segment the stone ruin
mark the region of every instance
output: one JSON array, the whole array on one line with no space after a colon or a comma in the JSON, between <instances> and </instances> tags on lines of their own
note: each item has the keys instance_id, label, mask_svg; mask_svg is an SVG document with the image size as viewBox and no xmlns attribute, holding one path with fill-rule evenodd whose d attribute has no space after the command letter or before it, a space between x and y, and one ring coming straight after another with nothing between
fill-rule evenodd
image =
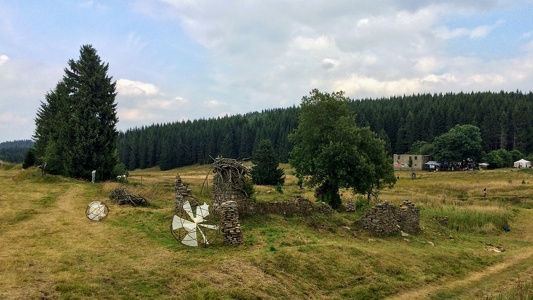
<instances>
[{"instance_id":1,"label":"stone ruin","mask_svg":"<svg viewBox=\"0 0 533 300\"><path fill-rule=\"evenodd\" d=\"M232 246L236 246L242 244L243 240L243 236L240 225L239 221L238 208L238 204L234 201L227 201L223 203L222 202L220 210L221 218L220 224L222 235L223 233L225 243Z\"/></svg>"},{"instance_id":2,"label":"stone ruin","mask_svg":"<svg viewBox=\"0 0 533 300\"><path fill-rule=\"evenodd\" d=\"M420 231L420 211L417 207L416 209L414 204L406 200L405 200L399 208L398 213L398 224L401 229L402 230L409 233L416 233Z\"/></svg>"},{"instance_id":3,"label":"stone ruin","mask_svg":"<svg viewBox=\"0 0 533 300\"><path fill-rule=\"evenodd\" d=\"M400 230L410 233L417 233L420 229L419 225L420 217L419 209L415 207L412 203L406 200L403 203L398 211L394 205L390 204L386 201L371 208L369 212L366 213L358 223L361 227L376 235L382 236L385 235L391 235L398 232Z\"/></svg>"},{"instance_id":4,"label":"stone ruin","mask_svg":"<svg viewBox=\"0 0 533 300\"><path fill-rule=\"evenodd\" d=\"M299 195L295 195L293 198L285 201L277 201L262 203L256 203L255 208L255 213L272 214L276 214L286 216L308 216L314 211L314 207L311 201L307 199L303 198Z\"/></svg>"}]
</instances>

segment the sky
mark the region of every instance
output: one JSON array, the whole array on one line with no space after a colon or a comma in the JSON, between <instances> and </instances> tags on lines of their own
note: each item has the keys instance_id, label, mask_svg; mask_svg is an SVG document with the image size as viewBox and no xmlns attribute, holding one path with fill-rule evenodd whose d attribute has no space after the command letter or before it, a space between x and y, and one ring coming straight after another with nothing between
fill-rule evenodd
<instances>
[{"instance_id":1,"label":"sky","mask_svg":"<svg viewBox=\"0 0 533 300\"><path fill-rule=\"evenodd\" d=\"M475 1L453 0L370 0L289 1L269 0L226 1L180 0L22 0L0 0L0 142L32 138L35 128L35 116L45 96L61 80L70 59L77 60L81 46L88 44L95 48L102 61L109 64L108 75L116 81L117 97L118 130L125 131L131 128L189 120L214 118L269 109L296 106L315 88L323 92L345 91L351 99L368 99L424 93L521 91L526 94L533 90L533 0L479 0Z\"/></svg>"}]
</instances>

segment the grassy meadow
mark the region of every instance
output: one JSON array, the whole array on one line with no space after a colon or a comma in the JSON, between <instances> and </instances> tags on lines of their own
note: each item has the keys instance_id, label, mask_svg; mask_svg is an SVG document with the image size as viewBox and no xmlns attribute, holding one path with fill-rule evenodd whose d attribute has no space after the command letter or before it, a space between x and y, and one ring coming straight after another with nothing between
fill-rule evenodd
<instances>
[{"instance_id":1,"label":"grassy meadow","mask_svg":"<svg viewBox=\"0 0 533 300\"><path fill-rule=\"evenodd\" d=\"M356 199L358 209L356 213L317 214L306 217L287 217L276 215L258 215L240 219L245 243L237 247L225 246L221 238L206 248L192 248L181 244L169 233L174 206L174 178L178 173L200 201L210 203L212 176L211 165L193 166L167 171L152 169L132 171L127 183L92 183L41 174L39 169L22 170L20 166L5 164L0 171L0 299L533 299L533 171L506 169L470 172L417 172L417 179L411 179L411 171L397 171L398 181L394 188L382 190L370 203L363 197L343 192L343 200ZM398 205L407 199L421 209L421 233L405 236L374 237L354 224L369 207L383 201ZM255 201L285 200L298 193L314 202L313 189L300 190L289 165L285 165L286 183L281 194L273 186L255 186ZM147 207L117 206L108 199L109 192L120 185L144 197L152 204ZM109 216L101 222L92 222L85 217L86 204L95 200L105 201L110 208ZM506 224L511 231L502 230Z\"/></svg>"}]
</instances>

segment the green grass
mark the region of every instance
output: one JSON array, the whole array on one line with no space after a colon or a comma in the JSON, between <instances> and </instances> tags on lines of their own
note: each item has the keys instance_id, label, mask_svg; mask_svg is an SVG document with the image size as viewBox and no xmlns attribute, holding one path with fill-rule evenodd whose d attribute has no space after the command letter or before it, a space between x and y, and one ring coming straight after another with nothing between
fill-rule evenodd
<instances>
[{"instance_id":1,"label":"green grass","mask_svg":"<svg viewBox=\"0 0 533 300\"><path fill-rule=\"evenodd\" d=\"M448 223L447 228L454 231L477 233L496 234L502 231L503 226L508 224L513 220L516 215L516 211L509 207L491 206L487 207L483 206L463 206L449 205L433 208L427 208L422 211L423 214L431 219L437 220L448 219Z\"/></svg>"},{"instance_id":2,"label":"green grass","mask_svg":"<svg viewBox=\"0 0 533 300\"><path fill-rule=\"evenodd\" d=\"M531 250L533 239L529 231L533 223L531 211L524 207L533 189L528 183L533 175L521 172L495 172L422 173L417 180L400 179L395 188L381 191L378 202L343 190L343 201L352 198L357 201L357 211L353 213L314 214L306 216L255 215L239 219L245 242L239 247L227 247L220 238L206 248L189 248L176 241L170 233L170 224L174 209L174 178L179 173L200 200L210 203L210 186L200 192L210 166L192 166L172 171L140 170L131 172L129 182L124 184L111 182L94 184L58 177L42 178L37 170L23 170L16 168L0 171L0 218L8 221L1 224L0 253L0 298L113 299L381 299L424 288L437 287L431 294L433 299L475 299L487 294L496 295L493 289L507 285L503 278L515 278L529 274L533 264L525 258L514 263L513 257ZM400 236L376 237L358 227L356 222L372 205L384 200L396 205L408 199L421 209L421 232L404 237ZM314 202L312 189L300 190L295 179L288 175L283 195L275 192L274 187L257 186L257 201L285 200L298 193ZM147 207L118 206L109 202L108 193L117 186L123 186L147 198L151 205ZM111 209L108 218L101 222L91 222L83 216L87 203L95 200L106 201ZM468 279L471 274L487 270L502 263L508 263L509 267L466 286L447 285ZM517 291L497 292L502 295L523 293L532 289L526 277L521 285L515 285ZM507 250L501 254L489 251L487 244L502 245ZM477 195L484 186L489 186L489 196L486 200ZM503 224L511 225L511 232L501 231ZM448 216L448 225L444 226L438 221ZM16 236L17 243L10 242Z\"/></svg>"}]
</instances>

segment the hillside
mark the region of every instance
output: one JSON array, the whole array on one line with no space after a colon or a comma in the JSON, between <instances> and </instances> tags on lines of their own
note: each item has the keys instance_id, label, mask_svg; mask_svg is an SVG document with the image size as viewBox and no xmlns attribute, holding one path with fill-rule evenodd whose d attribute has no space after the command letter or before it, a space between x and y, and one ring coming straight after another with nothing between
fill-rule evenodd
<instances>
[{"instance_id":1,"label":"hillside","mask_svg":"<svg viewBox=\"0 0 533 300\"><path fill-rule=\"evenodd\" d=\"M533 109L533 93L524 94L520 92L471 92L473 93L424 94L390 98L353 100L349 105L356 115L356 124L361 127L367 126L386 142L386 149L390 155L408 153L414 142L421 141L432 142L434 138L447 132L456 125L470 124L480 128L483 148L486 153L497 149L518 150L527 155L533 154L533 125L530 120ZM275 109L241 115L154 125L132 129L120 134L118 146L120 160L124 163L129 170L159 166L164 170L194 164L203 164L211 162L211 157L221 156L236 158L248 158L261 140L270 139L282 162L287 162L292 146L287 137L298 127L299 106L281 109Z\"/></svg>"},{"instance_id":2,"label":"hillside","mask_svg":"<svg viewBox=\"0 0 533 300\"><path fill-rule=\"evenodd\" d=\"M33 146L33 141L29 140L20 140L16 141L0 142L0 159L5 161L15 163L19 163L23 162L25 156L28 149Z\"/></svg>"},{"instance_id":3,"label":"hillside","mask_svg":"<svg viewBox=\"0 0 533 300\"><path fill-rule=\"evenodd\" d=\"M42 177L38 169L23 170L18 166L7 165L0 169L0 231L0 299L315 299L488 299L492 296L513 295L513 289L533 282L533 202L529 196L533 191L533 174L528 170L512 171L505 169L491 171L419 173L416 180L410 180L410 172L398 172L399 180L393 189L383 191L372 205L385 200L397 205L407 198L421 209L421 233L407 236L376 237L358 228L355 223L369 207L360 199L357 213L314 214L308 217L287 217L275 215L259 215L241 219L245 243L237 247L225 246L221 240L205 248L191 248L178 243L169 232L174 203L174 178L178 173L200 200L210 202L211 183L205 181L211 166L194 166L166 171L148 169L132 171L126 188L150 200L150 207L117 206L109 201L108 195L119 183L89 183L47 175ZM283 194L276 193L273 187L256 186L256 199L260 202L287 199L296 193L313 200L313 190L300 191L288 165L284 165L288 179ZM86 205L93 200L106 201L110 208L110 216L101 222L91 222L85 216ZM501 229L502 224L508 224L511 230L507 232ZM481 196L485 186L488 192L486 199ZM344 201L353 196L344 192Z\"/></svg>"}]
</instances>

